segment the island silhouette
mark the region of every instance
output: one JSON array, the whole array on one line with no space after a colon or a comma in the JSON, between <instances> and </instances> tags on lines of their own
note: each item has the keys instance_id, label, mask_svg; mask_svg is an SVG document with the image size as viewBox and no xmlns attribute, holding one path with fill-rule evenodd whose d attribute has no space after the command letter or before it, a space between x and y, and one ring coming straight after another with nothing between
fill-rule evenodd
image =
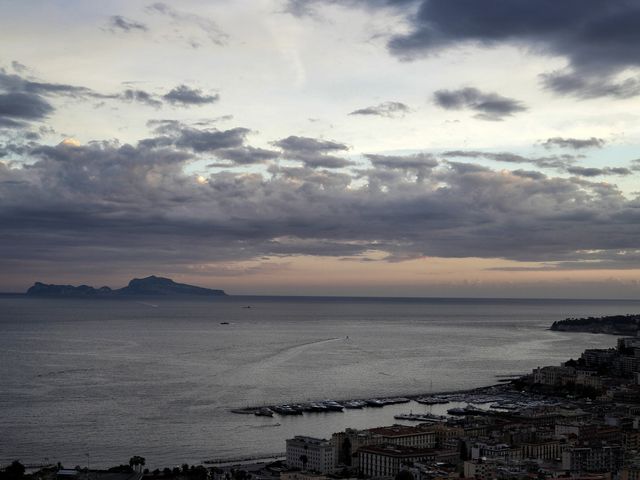
<instances>
[{"instance_id":1,"label":"island silhouette","mask_svg":"<svg viewBox=\"0 0 640 480\"><path fill-rule=\"evenodd\" d=\"M223 290L206 288L175 282L171 279L153 275L143 278L133 278L126 287L115 289L105 286L98 288L86 285L75 286L71 285L49 284L37 282L27 290L26 295L37 297L77 297L98 296L102 297L139 295L140 296L165 296L186 295L209 296L228 296Z\"/></svg>"}]
</instances>

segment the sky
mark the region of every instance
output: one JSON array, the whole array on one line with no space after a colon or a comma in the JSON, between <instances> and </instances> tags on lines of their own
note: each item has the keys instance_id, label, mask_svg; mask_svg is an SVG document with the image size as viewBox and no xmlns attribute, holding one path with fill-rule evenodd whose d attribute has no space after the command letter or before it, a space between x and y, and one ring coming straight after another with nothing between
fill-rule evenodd
<instances>
[{"instance_id":1,"label":"sky","mask_svg":"<svg viewBox=\"0 0 640 480\"><path fill-rule=\"evenodd\" d=\"M640 2L629 0L215 0L150 1L0 0L0 291L22 291L35 281L121 287L132 278L155 274L236 294L498 297L640 298L640 29Z\"/></svg>"}]
</instances>

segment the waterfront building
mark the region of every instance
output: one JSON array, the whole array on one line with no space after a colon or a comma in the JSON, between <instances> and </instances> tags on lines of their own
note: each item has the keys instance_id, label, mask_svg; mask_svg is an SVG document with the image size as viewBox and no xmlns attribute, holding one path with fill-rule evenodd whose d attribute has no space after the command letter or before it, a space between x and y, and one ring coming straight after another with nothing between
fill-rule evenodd
<instances>
[{"instance_id":1,"label":"waterfront building","mask_svg":"<svg viewBox=\"0 0 640 480\"><path fill-rule=\"evenodd\" d=\"M389 444L422 448L432 448L436 446L438 436L442 437L453 434L445 427L435 426L423 424L416 426L397 425L360 430L354 429L347 429L343 432L334 433L331 440L334 447L334 459L336 466L340 465L349 466L353 465L353 458L359 449L363 446ZM460 428L452 430L459 434L463 432Z\"/></svg>"},{"instance_id":2,"label":"waterfront building","mask_svg":"<svg viewBox=\"0 0 640 480\"><path fill-rule=\"evenodd\" d=\"M286 460L289 468L293 468L321 473L322 474L332 473L334 470L334 448L329 440L305 436L297 436L286 440Z\"/></svg>"}]
</instances>

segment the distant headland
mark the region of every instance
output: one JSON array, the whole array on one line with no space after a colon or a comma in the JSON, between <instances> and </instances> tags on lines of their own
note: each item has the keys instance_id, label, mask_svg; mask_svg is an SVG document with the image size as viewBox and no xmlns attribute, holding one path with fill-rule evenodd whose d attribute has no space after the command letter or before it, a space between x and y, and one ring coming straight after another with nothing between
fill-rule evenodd
<instances>
[{"instance_id":1,"label":"distant headland","mask_svg":"<svg viewBox=\"0 0 640 480\"><path fill-rule=\"evenodd\" d=\"M112 289L105 286L98 288L86 285L74 286L70 285L48 284L37 282L27 290L26 295L34 297L97 297L136 296L181 296L185 295L196 296L228 296L223 290L205 288L191 285L174 282L172 279L153 276L142 278L135 278L130 281L127 286L119 289Z\"/></svg>"},{"instance_id":2,"label":"distant headland","mask_svg":"<svg viewBox=\"0 0 640 480\"><path fill-rule=\"evenodd\" d=\"M640 313L633 315L622 315L598 317L576 318L570 318L554 322L549 329L555 331L578 332L599 333L617 335L624 335L635 336L640 327Z\"/></svg>"}]
</instances>

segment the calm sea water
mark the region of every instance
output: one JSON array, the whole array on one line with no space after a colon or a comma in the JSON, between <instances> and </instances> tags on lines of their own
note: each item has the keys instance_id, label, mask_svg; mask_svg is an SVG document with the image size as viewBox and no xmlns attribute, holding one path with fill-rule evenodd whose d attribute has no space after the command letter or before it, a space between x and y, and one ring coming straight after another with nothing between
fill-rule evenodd
<instances>
[{"instance_id":1,"label":"calm sea water","mask_svg":"<svg viewBox=\"0 0 640 480\"><path fill-rule=\"evenodd\" d=\"M0 465L18 458L24 462L60 461L65 465L108 466L126 462L133 454L145 456L151 468L220 458L283 452L285 439L298 433L325 436L345 428L392 424L394 412L424 409L416 404L341 413L268 418L231 414L228 409L242 406L306 400L361 398L468 388L496 383L496 375L524 373L539 365L557 364L587 349L614 346L613 336L553 332L546 330L553 321L570 316L639 313L640 302L596 301L299 299L238 297L220 300L92 300L0 298Z\"/></svg>"}]
</instances>

